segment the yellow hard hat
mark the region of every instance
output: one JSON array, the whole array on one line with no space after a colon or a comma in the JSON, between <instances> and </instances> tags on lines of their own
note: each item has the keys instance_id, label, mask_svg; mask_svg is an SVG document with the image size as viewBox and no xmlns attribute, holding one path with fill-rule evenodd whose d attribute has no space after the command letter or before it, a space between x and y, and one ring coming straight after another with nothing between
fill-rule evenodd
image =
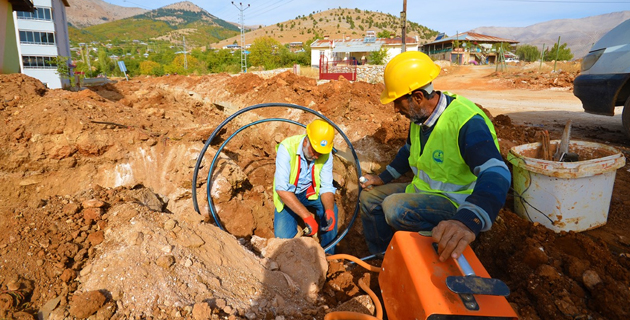
<instances>
[{"instance_id":1,"label":"yellow hard hat","mask_svg":"<svg viewBox=\"0 0 630 320\"><path fill-rule=\"evenodd\" d=\"M407 51L396 56L388 63L384 71L384 78L385 88L382 93L380 100L382 104L386 104L414 91L432 82L439 74L441 68L431 60L431 58L422 52L414 51Z\"/></svg>"},{"instance_id":2,"label":"yellow hard hat","mask_svg":"<svg viewBox=\"0 0 630 320\"><path fill-rule=\"evenodd\" d=\"M325 121L320 119L317 119L308 124L306 128L307 136L314 150L321 154L326 154L330 153L333 147L333 142L335 130L330 124Z\"/></svg>"}]
</instances>

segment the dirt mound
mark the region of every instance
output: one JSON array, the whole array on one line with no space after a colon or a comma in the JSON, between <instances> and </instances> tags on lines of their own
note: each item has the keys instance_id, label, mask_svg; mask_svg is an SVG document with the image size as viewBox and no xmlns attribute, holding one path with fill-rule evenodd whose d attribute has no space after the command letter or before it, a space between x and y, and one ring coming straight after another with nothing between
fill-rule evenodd
<instances>
[{"instance_id":1,"label":"dirt mound","mask_svg":"<svg viewBox=\"0 0 630 320\"><path fill-rule=\"evenodd\" d=\"M505 209L501 213L500 218L490 232L483 233L472 247L492 276L504 280L513 291L508 300L518 305L518 312L521 319L574 319L584 317L611 319L622 319L630 315L630 307L620 302L630 300L630 291L626 285L630 280L630 259L624 255L611 254L606 244L590 237L586 234L570 232L557 234L541 225L530 224L510 211Z\"/></svg>"},{"instance_id":2,"label":"dirt mound","mask_svg":"<svg viewBox=\"0 0 630 320\"><path fill-rule=\"evenodd\" d=\"M25 103L29 103L33 98L42 96L46 93L47 89L41 81L27 76L23 74L9 74L0 77L0 110L9 107L16 107L21 103L23 108Z\"/></svg>"},{"instance_id":3,"label":"dirt mound","mask_svg":"<svg viewBox=\"0 0 630 320\"><path fill-rule=\"evenodd\" d=\"M40 309L59 317L81 316L92 311L106 318L153 317L164 318L208 318L213 314L238 318L322 318L326 312L363 295L356 283L362 277L378 292L377 276L340 263L330 263L327 281L313 303L298 299L301 284L276 272L280 255L265 256L248 251L251 237L273 237L271 188L276 146L284 137L303 132L301 127L278 121L255 125L231 137L241 126L272 116L307 123L315 116L292 107L257 108L236 118L220 131L201 161L196 190L202 214L212 215L206 198L208 168L218 148L229 139L215 165L209 187L218 217L229 234L202 220L192 209L191 177L204 142L222 121L237 111L259 103L289 103L308 107L325 115L343 130L357 153L362 171L380 172L406 140L408 121L394 112L392 105L380 105L379 98L384 85L340 80L317 85L316 81L284 72L266 80L255 75L171 76L133 79L77 92L44 89L36 81L22 75L0 75L3 103L0 109L5 124L0 130L0 233L7 235L0 239L0 317L33 317ZM490 274L507 282L513 293L508 299L524 319L626 319L630 313L627 305L630 280L627 232L630 222L625 213L630 176L627 167L618 171L607 225L589 232L556 234L514 215L511 197L491 230L480 235L473 247ZM346 141L337 134L334 176L342 230L350 225L357 199L356 162ZM538 132L546 128L514 125L505 114L492 117L504 157L511 146L538 141ZM336 250L360 256L368 255L358 219ZM86 299L99 302L88 310L79 308Z\"/></svg>"},{"instance_id":4,"label":"dirt mound","mask_svg":"<svg viewBox=\"0 0 630 320\"><path fill-rule=\"evenodd\" d=\"M491 79L502 83L502 85L508 88L531 89L539 90L552 88L557 89L571 91L573 90L573 80L579 75L579 71L574 72L560 71L556 73L541 73L537 71L530 70L529 71L502 73L504 72L495 72L490 75Z\"/></svg>"},{"instance_id":5,"label":"dirt mound","mask_svg":"<svg viewBox=\"0 0 630 320\"><path fill-rule=\"evenodd\" d=\"M0 229L10 231L6 240L1 243L4 292L2 297L10 303L0 306L2 318L16 317L17 312L25 311L32 313L52 301L55 305L48 311L59 317L70 315L83 318L97 312L103 313L112 308L119 316L132 317L169 317L177 313L190 316L192 305L206 300L215 313L243 315L252 311L263 314L271 312L283 315L298 315L299 310L311 306L287 284L287 275L262 264L260 259L241 245L235 238L211 225L198 223L201 218L195 214L186 219L163 212L164 204L160 197L142 186L131 188L102 189L98 188L72 196L50 198L25 208L17 208L2 215L13 219L3 219ZM85 292L100 292L104 294L101 303L90 311L85 311L78 297ZM267 261L281 261L270 253ZM311 247L319 247L312 239L303 239L312 241ZM305 249L295 248L296 253Z\"/></svg>"}]
</instances>

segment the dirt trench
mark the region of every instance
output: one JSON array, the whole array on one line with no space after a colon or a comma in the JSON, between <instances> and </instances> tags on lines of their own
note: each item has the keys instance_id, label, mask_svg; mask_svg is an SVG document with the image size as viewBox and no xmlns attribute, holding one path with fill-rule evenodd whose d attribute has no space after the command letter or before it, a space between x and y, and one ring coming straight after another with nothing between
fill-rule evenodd
<instances>
[{"instance_id":1,"label":"dirt trench","mask_svg":"<svg viewBox=\"0 0 630 320\"><path fill-rule=\"evenodd\" d=\"M219 157L212 178L211 194L218 216L228 234L213 225L205 198L209 166L220 144L241 127L257 120L278 116L307 124L314 116L297 110L277 107L252 110L229 123L209 148L202 163L196 190L203 218L192 210L191 179L200 150L216 126L239 109L261 103L290 103L316 109L338 125L352 143L364 172L380 172L405 141L408 121L378 101L383 86L342 80L317 85L314 80L286 73L265 79L253 74L185 77L140 78L76 92L46 89L37 81L22 75L0 75L0 112L5 125L0 133L4 148L0 152L0 232L6 235L0 241L0 290L0 317L32 319L39 311L56 318L80 318L95 314L102 319L139 317L170 318L252 318L321 319L330 310L341 309L365 295L356 284L361 277L378 290L377 275L336 262L310 272L322 275L309 280L320 285L313 293L288 266L296 263L286 252L312 252L314 241L301 238L302 247L290 250L263 240L273 237L271 186L274 168L274 146L285 137L304 130L286 122L270 122L250 127L228 142ZM482 233L472 247L490 274L506 282L513 292L507 299L523 319L624 319L629 316L630 284L626 208L630 174L627 167L618 170L607 225L585 233L554 233L515 215L511 196L491 231ZM343 230L350 222L357 201L356 165L346 142L337 135L334 177ZM493 118L504 157L511 146L540 141L537 133L545 128L516 125L504 114ZM367 252L358 218L336 251L365 257ZM374 308L363 303L364 313ZM628 145L614 145L625 151Z\"/></svg>"}]
</instances>

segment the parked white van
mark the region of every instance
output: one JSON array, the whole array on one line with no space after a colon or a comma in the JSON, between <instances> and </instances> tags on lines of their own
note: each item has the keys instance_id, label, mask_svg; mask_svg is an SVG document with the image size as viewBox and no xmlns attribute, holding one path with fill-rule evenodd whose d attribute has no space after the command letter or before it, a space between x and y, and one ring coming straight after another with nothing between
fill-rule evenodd
<instances>
[{"instance_id":1,"label":"parked white van","mask_svg":"<svg viewBox=\"0 0 630 320\"><path fill-rule=\"evenodd\" d=\"M614 116L615 106L623 106L622 121L626 132L630 137L630 18L611 30L595 43L588 54L582 60L581 74L574 81L574 95L582 101L585 112L589 113Z\"/></svg>"}]
</instances>

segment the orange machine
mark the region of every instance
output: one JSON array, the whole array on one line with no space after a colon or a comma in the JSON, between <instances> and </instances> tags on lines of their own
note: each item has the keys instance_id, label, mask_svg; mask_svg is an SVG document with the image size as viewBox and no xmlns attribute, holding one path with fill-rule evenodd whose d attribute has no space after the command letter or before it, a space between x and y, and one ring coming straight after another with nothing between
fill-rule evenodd
<instances>
[{"instance_id":1,"label":"orange machine","mask_svg":"<svg viewBox=\"0 0 630 320\"><path fill-rule=\"evenodd\" d=\"M441 263L433 246L432 238L412 232L404 232L400 231L395 234L386 251L379 278L379 282L387 316L389 320L428 319L432 320L445 319L493 319L497 320L518 319L517 315L503 296L460 293L456 293L447 287L447 278L451 280L455 279L478 280L482 284L491 278L470 247L466 248L463 254L470 266L474 272L473 278L466 278L454 260L450 259Z\"/></svg>"}]
</instances>

